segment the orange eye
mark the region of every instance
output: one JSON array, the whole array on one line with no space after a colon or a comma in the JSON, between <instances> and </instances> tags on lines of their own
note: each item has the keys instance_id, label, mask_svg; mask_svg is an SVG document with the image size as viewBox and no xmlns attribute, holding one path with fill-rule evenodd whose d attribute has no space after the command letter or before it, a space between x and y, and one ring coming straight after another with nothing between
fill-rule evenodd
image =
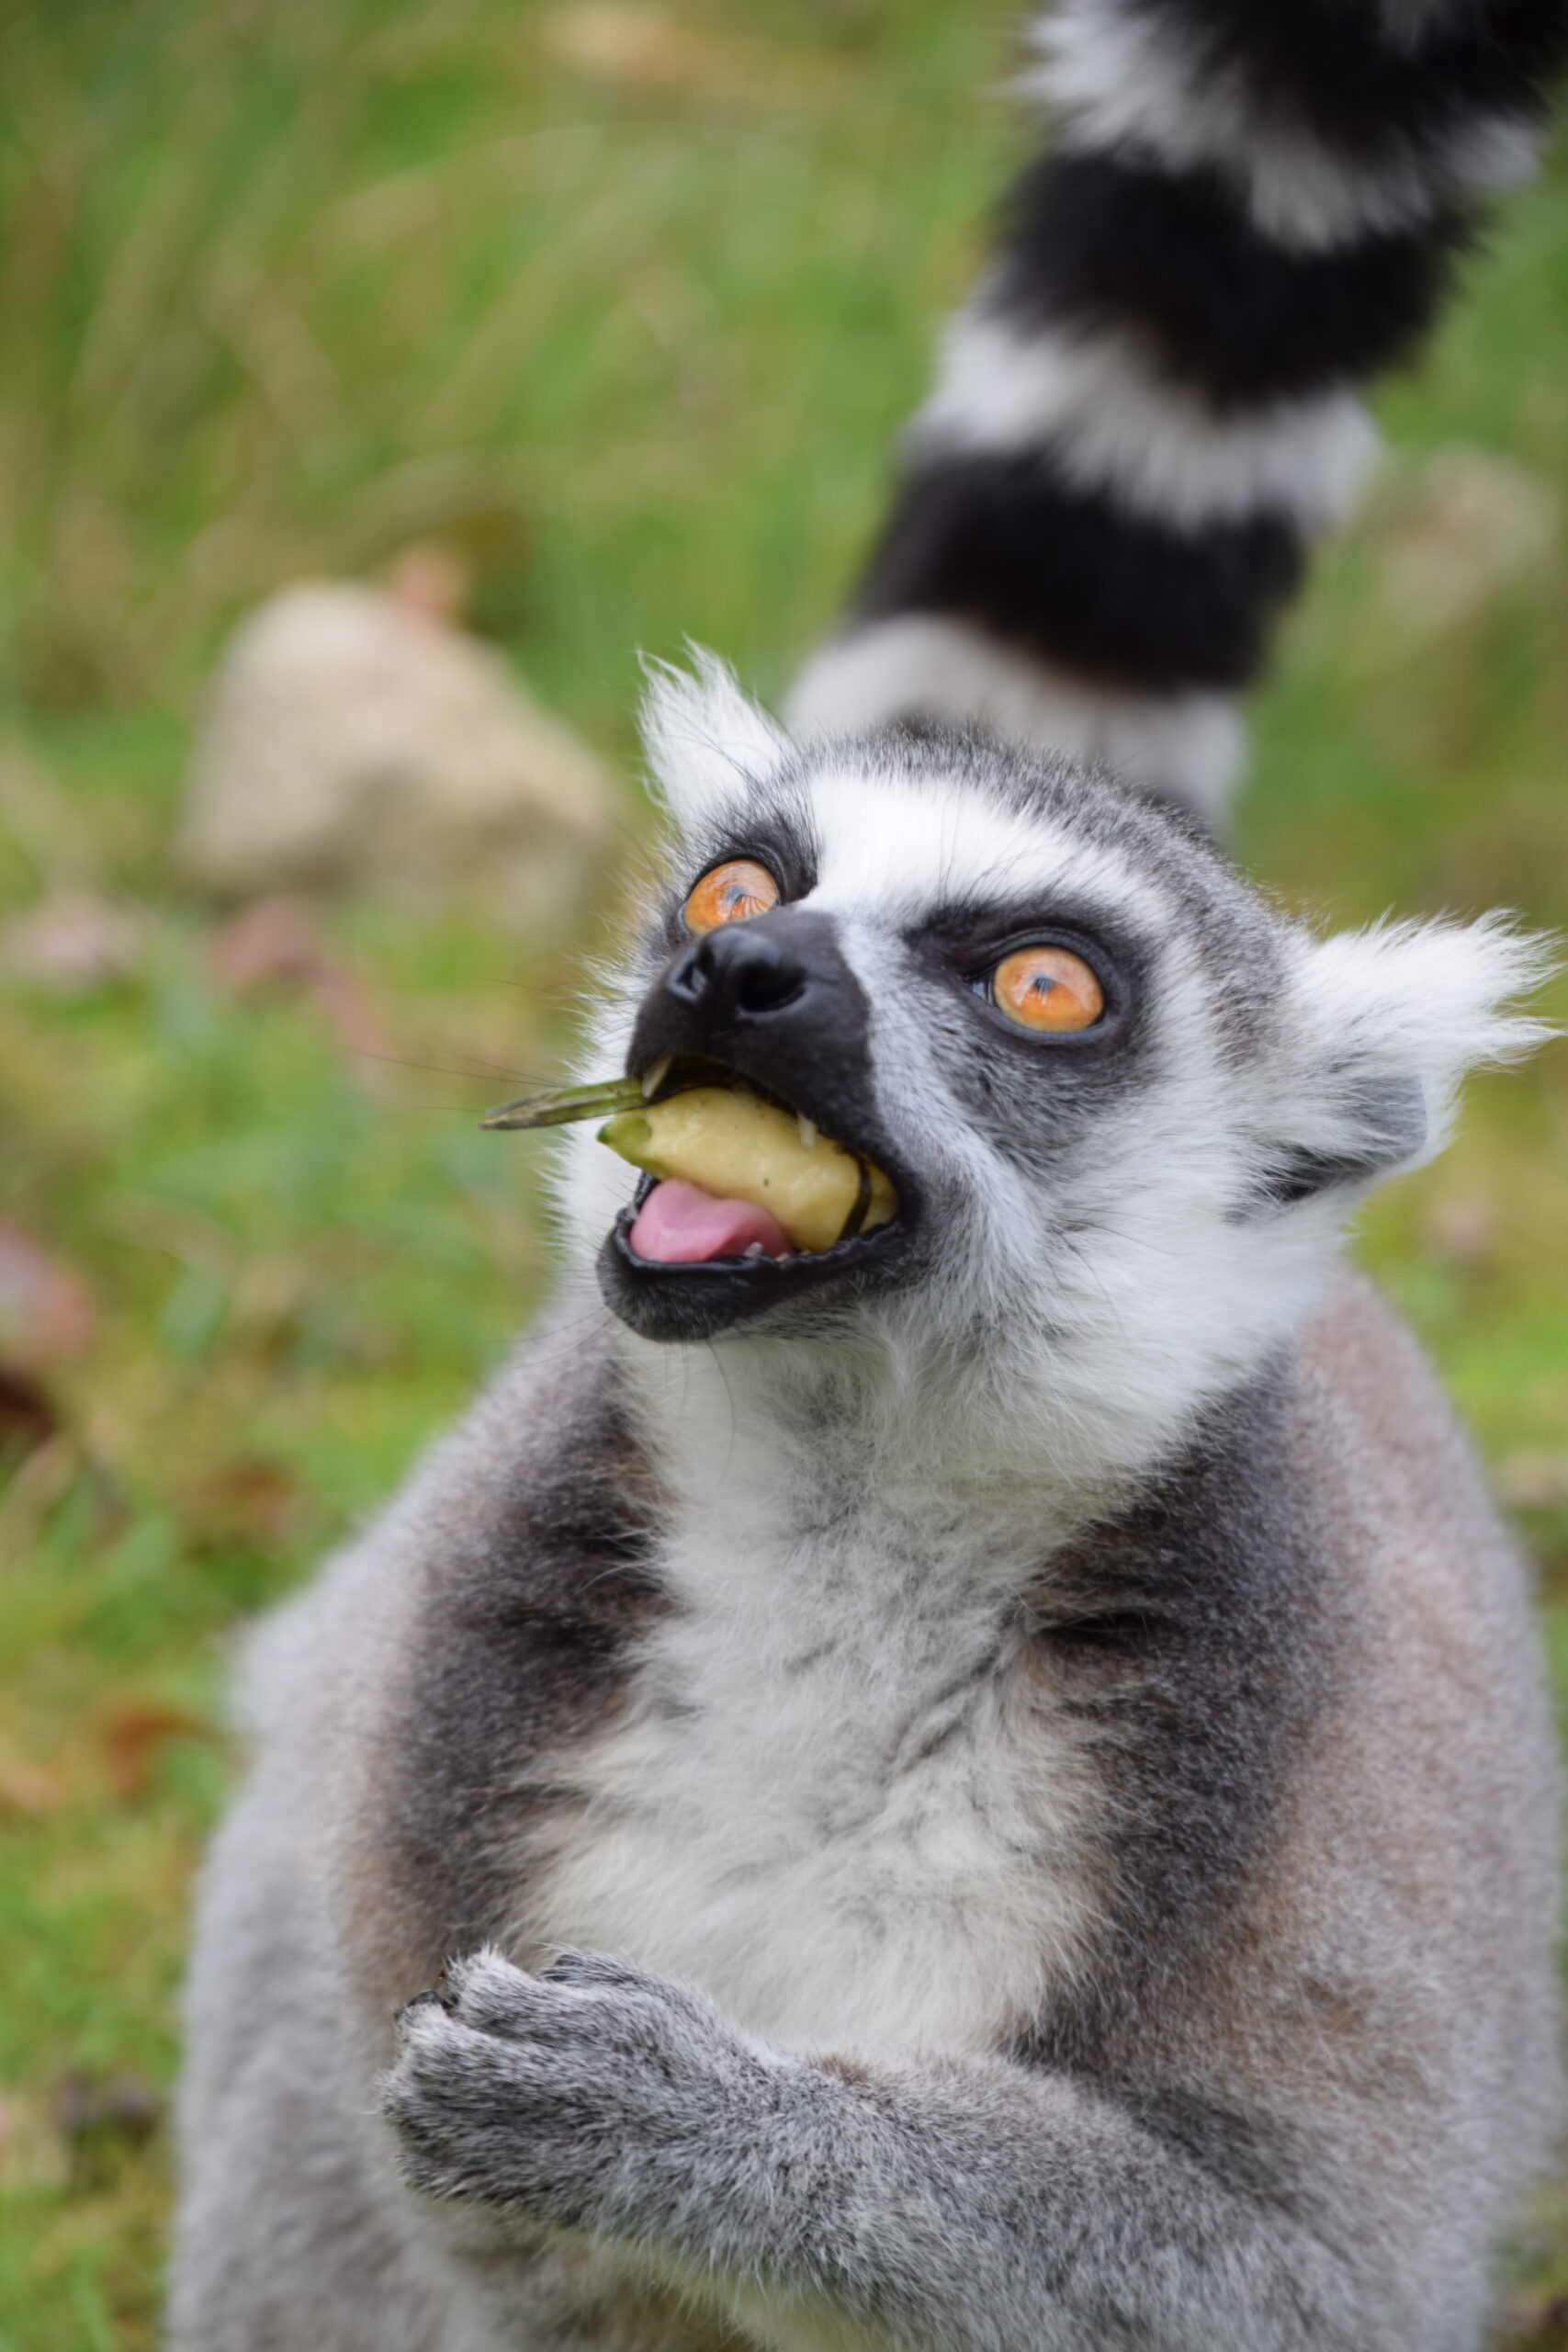
<instances>
[{"instance_id":1,"label":"orange eye","mask_svg":"<svg viewBox=\"0 0 1568 2352\"><path fill-rule=\"evenodd\" d=\"M701 934L725 924L742 921L765 913L779 902L779 885L766 868L753 860L737 859L719 864L701 877L690 893L683 908L683 920L689 931Z\"/></svg>"},{"instance_id":2,"label":"orange eye","mask_svg":"<svg viewBox=\"0 0 1568 2352\"><path fill-rule=\"evenodd\" d=\"M1104 1012L1104 992L1093 971L1081 957L1064 948L1042 945L1022 948L1003 958L990 978L994 1004L1012 1022L1034 1032L1060 1034L1087 1030Z\"/></svg>"}]
</instances>

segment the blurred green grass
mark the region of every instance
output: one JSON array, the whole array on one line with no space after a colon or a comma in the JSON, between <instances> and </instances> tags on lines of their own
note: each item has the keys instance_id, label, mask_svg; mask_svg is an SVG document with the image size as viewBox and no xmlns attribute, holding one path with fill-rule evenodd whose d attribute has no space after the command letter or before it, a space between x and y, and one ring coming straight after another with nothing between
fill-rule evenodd
<instances>
[{"instance_id":1,"label":"blurred green grass","mask_svg":"<svg viewBox=\"0 0 1568 2352\"><path fill-rule=\"evenodd\" d=\"M6 1216L80 1274L96 1304L93 1337L47 1374L60 1430L6 1465L0 1529L0 2352L97 2352L156 2341L168 2135L71 2126L69 2084L170 2078L187 1881L229 1771L220 1726L223 1639L376 1503L505 1346L548 1278L531 1149L473 1132L472 1113L558 1061L570 1020L562 940L512 936L459 911L422 924L362 907L323 917L325 941L387 1036L386 1059L349 1055L310 995L237 995L214 971L211 913L179 890L166 860L198 683L233 617L287 578L375 569L414 537L438 535L473 564L477 620L515 650L532 683L629 770L636 652L705 639L773 691L831 609L878 509L891 432L922 384L934 320L972 269L984 209L1021 135L1000 97L1013 11L939 0L694 0L679 13L477 0L137 0L113 13L21 0L6 15L0 112L0 920L60 889L92 888L135 918L131 968L73 996L13 981L0 1010ZM1342 919L1505 902L1551 926L1568 912L1568 176L1563 161L1513 204L1428 365L1382 402L1395 457L1364 522L1327 556L1258 718L1242 855L1281 895ZM1359 1246L1433 1347L1542 1561L1551 1649L1568 1685L1568 1057L1554 1046L1526 1073L1484 1080L1451 1153L1373 1207ZM1502 462L1496 513L1538 512L1540 543L1435 624L1407 628L1393 591L1429 548L1433 483L1455 447ZM1568 2286L1568 2191L1526 2250L1531 2293Z\"/></svg>"}]
</instances>

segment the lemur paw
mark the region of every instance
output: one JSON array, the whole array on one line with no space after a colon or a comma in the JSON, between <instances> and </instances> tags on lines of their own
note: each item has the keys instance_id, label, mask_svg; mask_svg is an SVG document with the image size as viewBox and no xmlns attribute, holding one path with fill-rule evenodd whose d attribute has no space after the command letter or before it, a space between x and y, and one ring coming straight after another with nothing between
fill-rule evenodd
<instances>
[{"instance_id":1,"label":"lemur paw","mask_svg":"<svg viewBox=\"0 0 1568 2352\"><path fill-rule=\"evenodd\" d=\"M669 2230L706 2172L745 2160L787 2064L742 2038L697 1996L604 1956L567 1951L541 1975L527 1974L491 1949L449 1964L440 1986L412 2001L398 2018L399 2055L383 2086L382 2109L399 2138L400 2168L411 2186L433 2197L467 2199L557 2224L652 2238Z\"/></svg>"}]
</instances>

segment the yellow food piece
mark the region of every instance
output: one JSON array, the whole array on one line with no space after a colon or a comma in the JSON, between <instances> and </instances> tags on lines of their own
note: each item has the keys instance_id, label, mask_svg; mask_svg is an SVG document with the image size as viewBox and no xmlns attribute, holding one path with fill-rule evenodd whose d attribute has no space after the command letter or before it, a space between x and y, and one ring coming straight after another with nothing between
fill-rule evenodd
<instances>
[{"instance_id":1,"label":"yellow food piece","mask_svg":"<svg viewBox=\"0 0 1568 2352\"><path fill-rule=\"evenodd\" d=\"M659 1178L682 1180L719 1197L743 1200L773 1214L795 1250L822 1251L839 1240L860 1196L863 1164L871 1196L860 1230L869 1230L892 1220L897 1200L888 1178L796 1117L749 1092L726 1087L703 1087L612 1118L599 1132L600 1139L628 1161Z\"/></svg>"}]
</instances>

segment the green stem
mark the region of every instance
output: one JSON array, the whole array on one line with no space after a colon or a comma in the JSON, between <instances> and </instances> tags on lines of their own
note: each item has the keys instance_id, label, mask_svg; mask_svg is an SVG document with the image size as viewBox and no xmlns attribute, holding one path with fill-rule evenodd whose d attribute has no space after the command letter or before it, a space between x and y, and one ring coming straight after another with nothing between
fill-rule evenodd
<instances>
[{"instance_id":1,"label":"green stem","mask_svg":"<svg viewBox=\"0 0 1568 2352\"><path fill-rule=\"evenodd\" d=\"M558 1089L510 1102L485 1114L479 1124L486 1130L533 1129L609 1116L623 1111L641 1108L645 1098L640 1080L629 1078Z\"/></svg>"}]
</instances>

